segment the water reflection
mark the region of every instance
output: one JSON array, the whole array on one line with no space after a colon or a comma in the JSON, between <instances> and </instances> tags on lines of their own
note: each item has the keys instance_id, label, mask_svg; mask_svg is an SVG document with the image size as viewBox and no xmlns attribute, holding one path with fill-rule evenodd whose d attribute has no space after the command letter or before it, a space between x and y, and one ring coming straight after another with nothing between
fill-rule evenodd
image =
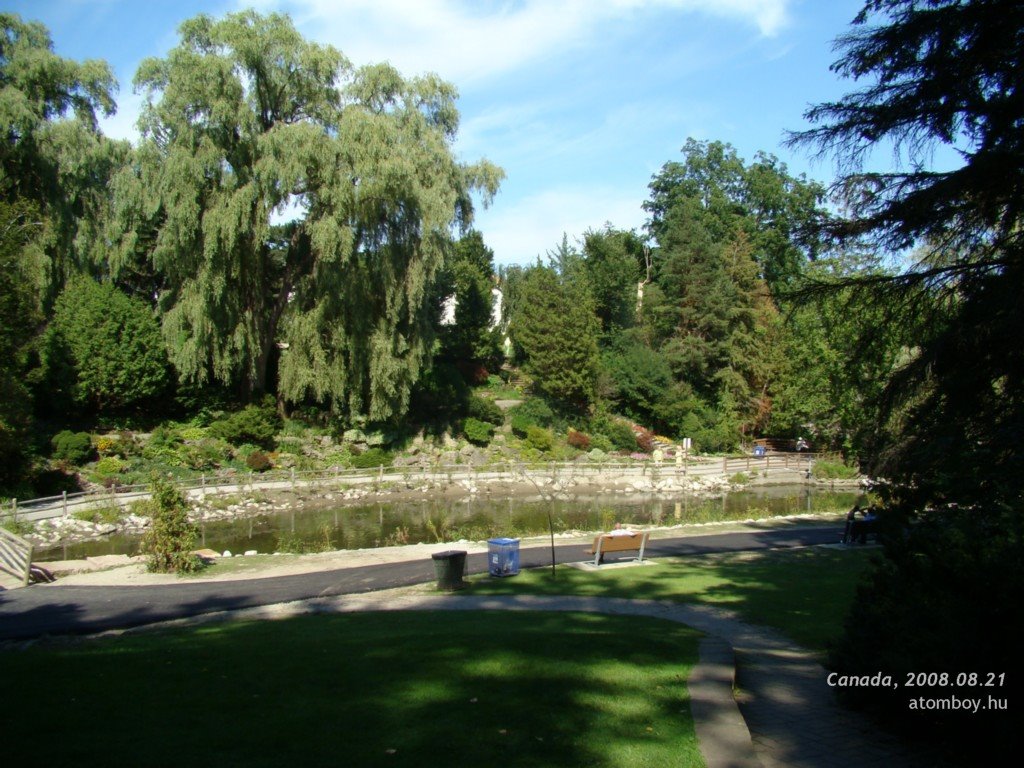
<instances>
[{"instance_id":1,"label":"water reflection","mask_svg":"<svg viewBox=\"0 0 1024 768\"><path fill-rule=\"evenodd\" d=\"M456 501L440 499L398 503L376 502L371 504L283 512L230 521L211 522L200 526L200 545L216 550L273 552L369 548L394 545L464 540L477 541L499 536L522 537L547 533L549 510L556 532L609 530L617 523L647 526L753 519L848 509L859 500L859 493L818 491L801 486L784 486L732 493L712 499L689 496L627 499L608 495L570 500L545 501L520 498L473 498ZM36 553L36 560L72 559L103 554L134 554L138 549L137 537L113 536L97 541L61 546Z\"/></svg>"}]
</instances>

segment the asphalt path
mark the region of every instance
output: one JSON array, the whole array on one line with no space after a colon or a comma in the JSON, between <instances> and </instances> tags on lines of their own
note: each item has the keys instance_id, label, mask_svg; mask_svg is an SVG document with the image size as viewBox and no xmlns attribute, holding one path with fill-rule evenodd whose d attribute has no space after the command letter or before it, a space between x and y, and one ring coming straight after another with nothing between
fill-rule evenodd
<instances>
[{"instance_id":1,"label":"asphalt path","mask_svg":"<svg viewBox=\"0 0 1024 768\"><path fill-rule=\"evenodd\" d=\"M337 595L362 593L431 582L436 578L431 558L420 560L355 567L268 578L217 582L213 581L149 586L85 586L37 585L27 588L0 592L0 640L22 640L46 636L89 634L111 629L131 627L207 613ZM811 546L837 541L838 531L831 527L803 527L650 540L645 555L659 557ZM550 546L533 546L519 550L522 569L551 564ZM555 545L557 563L578 562L587 558L585 545L576 544ZM467 569L470 574L487 572L487 554L481 553L467 557Z\"/></svg>"}]
</instances>

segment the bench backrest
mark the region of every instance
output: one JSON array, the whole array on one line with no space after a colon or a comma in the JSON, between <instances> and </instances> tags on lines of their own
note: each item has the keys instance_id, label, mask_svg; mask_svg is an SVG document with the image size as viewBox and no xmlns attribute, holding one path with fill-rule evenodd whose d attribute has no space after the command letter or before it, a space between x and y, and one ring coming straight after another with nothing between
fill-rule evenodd
<instances>
[{"instance_id":1,"label":"bench backrest","mask_svg":"<svg viewBox=\"0 0 1024 768\"><path fill-rule=\"evenodd\" d=\"M591 550L596 553L599 542L601 547L601 552L610 552L634 550L639 550L643 540L643 534L638 533L629 535L600 535L595 538Z\"/></svg>"}]
</instances>

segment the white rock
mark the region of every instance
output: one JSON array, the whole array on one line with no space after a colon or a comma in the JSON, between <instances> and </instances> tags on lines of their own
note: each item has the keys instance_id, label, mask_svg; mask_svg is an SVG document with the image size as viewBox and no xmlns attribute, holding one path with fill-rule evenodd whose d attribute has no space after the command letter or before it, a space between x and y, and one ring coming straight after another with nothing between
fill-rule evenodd
<instances>
[{"instance_id":1,"label":"white rock","mask_svg":"<svg viewBox=\"0 0 1024 768\"><path fill-rule=\"evenodd\" d=\"M229 558L233 556L230 550L225 550L222 555L222 557L227 558Z\"/></svg>"},{"instance_id":2,"label":"white rock","mask_svg":"<svg viewBox=\"0 0 1024 768\"><path fill-rule=\"evenodd\" d=\"M246 550L243 556L251 556L256 555L258 554L257 550Z\"/></svg>"}]
</instances>

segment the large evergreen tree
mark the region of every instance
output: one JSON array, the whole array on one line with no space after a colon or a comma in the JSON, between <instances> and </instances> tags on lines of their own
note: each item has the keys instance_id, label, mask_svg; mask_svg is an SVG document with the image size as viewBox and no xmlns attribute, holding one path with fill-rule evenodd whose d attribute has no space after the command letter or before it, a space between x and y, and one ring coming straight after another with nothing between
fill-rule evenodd
<instances>
[{"instance_id":1,"label":"large evergreen tree","mask_svg":"<svg viewBox=\"0 0 1024 768\"><path fill-rule=\"evenodd\" d=\"M533 376L539 389L553 399L575 409L585 408L594 398L594 388L598 367L598 350L597 343L598 323L590 296L584 284L558 272L555 268L538 265L525 271L516 286L515 311L510 320L510 332L517 347L521 352L525 369Z\"/></svg>"},{"instance_id":2,"label":"large evergreen tree","mask_svg":"<svg viewBox=\"0 0 1024 768\"><path fill-rule=\"evenodd\" d=\"M431 75L406 80L387 64L354 69L337 50L303 40L287 17L245 11L217 20L201 15L180 26L180 42L166 58L144 61L135 82L148 96L141 120L143 138L133 170L120 180L122 226L132 233L120 243L119 268L136 264L140 251L164 278L159 302L173 363L186 381L218 380L251 392L270 388L274 345L283 345L278 391L287 399L328 401L340 412L380 420L401 416L431 345L430 291L449 243L451 225L471 221L470 190L494 194L501 171L486 163L468 167L456 162L451 149L458 123L454 88ZM275 227L275 213L294 220Z\"/></svg>"},{"instance_id":3,"label":"large evergreen tree","mask_svg":"<svg viewBox=\"0 0 1024 768\"><path fill-rule=\"evenodd\" d=\"M684 398L704 412L705 435L696 435L704 448L733 448L742 434L762 427L770 411L769 391L779 364L777 353L778 314L757 260L748 230L759 231L740 202L745 169L731 148L717 143L706 145L691 141L684 147L685 163L668 163L651 183L652 196L646 207L651 214L650 230L659 245L655 257L655 283L659 291L645 309L658 348L668 361L678 381L691 389L698 399ZM693 422L679 411L675 417Z\"/></svg>"},{"instance_id":4,"label":"large evergreen tree","mask_svg":"<svg viewBox=\"0 0 1024 768\"><path fill-rule=\"evenodd\" d=\"M870 0L855 20L854 30L837 41L842 57L833 69L865 84L839 101L814 107L807 116L818 125L794 138L836 154L847 174L842 185L853 214L834 231L842 237L868 237L893 250L915 248L913 265L901 275L846 281L896 324L914 316L921 327L913 357L893 376L882 403L887 420L879 431L873 469L893 481L889 512L894 521L917 520L887 541L887 557L856 604L845 639L831 659L846 672L962 671L1015 669L1022 624L1024 540L1024 453L1024 349L1018 341L1024 314L1024 5L1008 0ZM1016 722L990 712L944 731L977 743L975 729L1003 729L1004 742L984 742L1009 750ZM904 169L886 173L866 172L862 161L879 145L903 153ZM907 719L906 698L861 690L894 717ZM952 148L964 161L952 170L930 170L928 163L936 147Z\"/></svg>"}]
</instances>

